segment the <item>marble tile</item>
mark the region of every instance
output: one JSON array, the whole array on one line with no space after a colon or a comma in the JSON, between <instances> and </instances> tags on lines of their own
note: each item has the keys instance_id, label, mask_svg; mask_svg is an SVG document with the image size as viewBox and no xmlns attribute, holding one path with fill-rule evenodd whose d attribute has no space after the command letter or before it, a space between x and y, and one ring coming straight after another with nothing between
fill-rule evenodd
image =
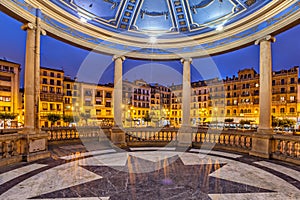
<instances>
[{"instance_id":1,"label":"marble tile","mask_svg":"<svg viewBox=\"0 0 300 200\"><path fill-rule=\"evenodd\" d=\"M130 148L131 151L142 151L153 150L151 151L158 150L173 151L177 150L176 149L175 147L133 147L135 148Z\"/></svg>"},{"instance_id":2,"label":"marble tile","mask_svg":"<svg viewBox=\"0 0 300 200\"><path fill-rule=\"evenodd\" d=\"M208 196L213 200L253 200L251 199L260 200L295 200L299 199L299 196L296 196L296 194L289 196L286 195L281 193L282 194L276 193L249 193L251 194L243 193L237 193L233 194L209 194Z\"/></svg>"},{"instance_id":3,"label":"marble tile","mask_svg":"<svg viewBox=\"0 0 300 200\"><path fill-rule=\"evenodd\" d=\"M218 170L210 174L210 176L219 178L236 182L253 186L270 190L279 192L287 195L292 194L299 192L299 191L296 187L292 185L280 178L270 173L256 167L240 162L232 161Z\"/></svg>"},{"instance_id":4,"label":"marble tile","mask_svg":"<svg viewBox=\"0 0 300 200\"><path fill-rule=\"evenodd\" d=\"M185 165L191 165L208 164L225 164L232 161L230 161L230 160L218 157L205 155L201 154L190 153L187 153L179 155L180 158Z\"/></svg>"},{"instance_id":5,"label":"marble tile","mask_svg":"<svg viewBox=\"0 0 300 200\"><path fill-rule=\"evenodd\" d=\"M162 151L145 151L143 152L129 152L129 155L135 156L135 157L139 158L153 162L156 162L165 160L167 158L173 157L182 154L182 152L178 152Z\"/></svg>"},{"instance_id":6,"label":"marble tile","mask_svg":"<svg viewBox=\"0 0 300 200\"><path fill-rule=\"evenodd\" d=\"M88 152L81 153L81 152L76 153L71 155L60 157L60 159L69 160L71 160L77 158L81 158L87 156L91 156L92 154L92 156L101 154L112 153L117 152L113 149L107 149L105 150L100 150Z\"/></svg>"},{"instance_id":7,"label":"marble tile","mask_svg":"<svg viewBox=\"0 0 300 200\"><path fill-rule=\"evenodd\" d=\"M233 158L238 158L243 156L241 155L231 153L216 151L212 150L198 149L191 149L190 152L198 152L202 154L211 154L223 156Z\"/></svg>"},{"instance_id":8,"label":"marble tile","mask_svg":"<svg viewBox=\"0 0 300 200\"><path fill-rule=\"evenodd\" d=\"M254 162L254 163L274 170L287 175L293 178L298 180L299 182L300 180L300 171L297 171L280 165L265 161L260 161L258 162Z\"/></svg>"},{"instance_id":9,"label":"marble tile","mask_svg":"<svg viewBox=\"0 0 300 200\"><path fill-rule=\"evenodd\" d=\"M35 197L35 200L108 200L111 198L107 197L79 197L77 198L54 198L44 199L46 198L40 199L36 199Z\"/></svg>"},{"instance_id":10,"label":"marble tile","mask_svg":"<svg viewBox=\"0 0 300 200\"><path fill-rule=\"evenodd\" d=\"M48 165L40 164L31 164L11 171L1 174L0 175L0 185L20 176L26 174L30 172L41 168L46 166Z\"/></svg>"},{"instance_id":11,"label":"marble tile","mask_svg":"<svg viewBox=\"0 0 300 200\"><path fill-rule=\"evenodd\" d=\"M87 158L80 160L78 160L79 165L82 166L125 166L128 159L128 154L130 153L125 152L121 153L107 154L95 156Z\"/></svg>"},{"instance_id":12,"label":"marble tile","mask_svg":"<svg viewBox=\"0 0 300 200\"><path fill-rule=\"evenodd\" d=\"M23 181L1 195L0 198L1 199L9 200L26 199L61 189L70 187L88 182L95 180L101 179L102 177L83 168L79 166L77 162L70 162L50 169L33 176Z\"/></svg>"}]
</instances>

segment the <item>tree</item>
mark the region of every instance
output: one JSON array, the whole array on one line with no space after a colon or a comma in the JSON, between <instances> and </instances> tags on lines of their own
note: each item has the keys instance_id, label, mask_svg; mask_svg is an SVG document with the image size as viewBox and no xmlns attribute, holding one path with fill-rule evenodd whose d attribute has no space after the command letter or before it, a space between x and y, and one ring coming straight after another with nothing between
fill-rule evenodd
<instances>
[{"instance_id":1,"label":"tree","mask_svg":"<svg viewBox=\"0 0 300 200\"><path fill-rule=\"evenodd\" d=\"M87 126L88 119L91 117L90 113L80 113L80 116L86 123Z\"/></svg>"},{"instance_id":2,"label":"tree","mask_svg":"<svg viewBox=\"0 0 300 200\"><path fill-rule=\"evenodd\" d=\"M51 122L51 126L55 124L55 122L61 119L61 115L57 114L51 114L51 113L47 115L48 122L49 120Z\"/></svg>"},{"instance_id":3,"label":"tree","mask_svg":"<svg viewBox=\"0 0 300 200\"><path fill-rule=\"evenodd\" d=\"M0 113L0 120L1 118L4 122L4 128L6 128L7 120L12 120L16 118L17 116L17 114L11 113Z\"/></svg>"},{"instance_id":4,"label":"tree","mask_svg":"<svg viewBox=\"0 0 300 200\"><path fill-rule=\"evenodd\" d=\"M69 115L64 115L63 117L63 121L67 123L68 126L71 122L75 121L73 119L73 116Z\"/></svg>"},{"instance_id":5,"label":"tree","mask_svg":"<svg viewBox=\"0 0 300 200\"><path fill-rule=\"evenodd\" d=\"M151 118L149 114L147 112L143 118L143 119L147 124L148 127L148 122L151 122Z\"/></svg>"}]
</instances>

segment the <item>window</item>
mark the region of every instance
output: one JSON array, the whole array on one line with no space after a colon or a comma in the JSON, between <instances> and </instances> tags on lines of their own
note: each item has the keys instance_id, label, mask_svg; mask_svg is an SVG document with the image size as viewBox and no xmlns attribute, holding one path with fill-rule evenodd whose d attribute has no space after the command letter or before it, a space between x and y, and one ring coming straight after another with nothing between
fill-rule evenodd
<instances>
[{"instance_id":1,"label":"window","mask_svg":"<svg viewBox=\"0 0 300 200\"><path fill-rule=\"evenodd\" d=\"M57 94L61 94L61 88L56 88L56 92Z\"/></svg>"},{"instance_id":2,"label":"window","mask_svg":"<svg viewBox=\"0 0 300 200\"><path fill-rule=\"evenodd\" d=\"M101 105L101 100L96 100L96 105Z\"/></svg>"},{"instance_id":3,"label":"window","mask_svg":"<svg viewBox=\"0 0 300 200\"><path fill-rule=\"evenodd\" d=\"M85 96L92 96L92 91L90 90L85 90Z\"/></svg>"},{"instance_id":4,"label":"window","mask_svg":"<svg viewBox=\"0 0 300 200\"><path fill-rule=\"evenodd\" d=\"M106 93L106 98L111 98L111 93L109 92Z\"/></svg>"},{"instance_id":5,"label":"window","mask_svg":"<svg viewBox=\"0 0 300 200\"><path fill-rule=\"evenodd\" d=\"M57 78L61 78L61 74L59 72L57 75Z\"/></svg>"},{"instance_id":6,"label":"window","mask_svg":"<svg viewBox=\"0 0 300 200\"><path fill-rule=\"evenodd\" d=\"M50 93L55 93L54 87L50 87Z\"/></svg>"},{"instance_id":7,"label":"window","mask_svg":"<svg viewBox=\"0 0 300 200\"><path fill-rule=\"evenodd\" d=\"M57 80L57 85L60 86L61 86L61 81L59 80Z\"/></svg>"},{"instance_id":8,"label":"window","mask_svg":"<svg viewBox=\"0 0 300 200\"><path fill-rule=\"evenodd\" d=\"M54 104L50 104L50 110L55 110Z\"/></svg>"},{"instance_id":9,"label":"window","mask_svg":"<svg viewBox=\"0 0 300 200\"><path fill-rule=\"evenodd\" d=\"M111 102L106 102L105 106L107 107L111 107Z\"/></svg>"},{"instance_id":10,"label":"window","mask_svg":"<svg viewBox=\"0 0 300 200\"><path fill-rule=\"evenodd\" d=\"M71 85L70 84L66 84L66 88L69 89L71 89Z\"/></svg>"},{"instance_id":11,"label":"window","mask_svg":"<svg viewBox=\"0 0 300 200\"><path fill-rule=\"evenodd\" d=\"M42 90L43 92L47 92L48 91L48 87L46 86L42 86Z\"/></svg>"},{"instance_id":12,"label":"window","mask_svg":"<svg viewBox=\"0 0 300 200\"><path fill-rule=\"evenodd\" d=\"M280 97L280 101L285 101L285 97Z\"/></svg>"},{"instance_id":13,"label":"window","mask_svg":"<svg viewBox=\"0 0 300 200\"><path fill-rule=\"evenodd\" d=\"M101 115L101 109L96 109L96 115Z\"/></svg>"},{"instance_id":14,"label":"window","mask_svg":"<svg viewBox=\"0 0 300 200\"><path fill-rule=\"evenodd\" d=\"M285 108L280 108L280 113L285 113Z\"/></svg>"},{"instance_id":15,"label":"window","mask_svg":"<svg viewBox=\"0 0 300 200\"><path fill-rule=\"evenodd\" d=\"M54 77L54 72L50 72L50 76L53 77Z\"/></svg>"},{"instance_id":16,"label":"window","mask_svg":"<svg viewBox=\"0 0 300 200\"><path fill-rule=\"evenodd\" d=\"M272 84L274 87L275 83L275 80L272 80Z\"/></svg>"},{"instance_id":17,"label":"window","mask_svg":"<svg viewBox=\"0 0 300 200\"><path fill-rule=\"evenodd\" d=\"M291 84L294 84L295 83L295 79L293 78L291 78L290 81Z\"/></svg>"},{"instance_id":18,"label":"window","mask_svg":"<svg viewBox=\"0 0 300 200\"><path fill-rule=\"evenodd\" d=\"M65 98L65 102L66 104L70 104L70 98Z\"/></svg>"},{"instance_id":19,"label":"window","mask_svg":"<svg viewBox=\"0 0 300 200\"><path fill-rule=\"evenodd\" d=\"M47 103L43 103L42 106L43 111L44 110L48 110L48 104Z\"/></svg>"},{"instance_id":20,"label":"window","mask_svg":"<svg viewBox=\"0 0 300 200\"><path fill-rule=\"evenodd\" d=\"M42 79L42 84L47 84L47 79L45 78Z\"/></svg>"},{"instance_id":21,"label":"window","mask_svg":"<svg viewBox=\"0 0 300 200\"><path fill-rule=\"evenodd\" d=\"M283 79L281 79L281 85L284 85L285 84L285 80Z\"/></svg>"},{"instance_id":22,"label":"window","mask_svg":"<svg viewBox=\"0 0 300 200\"><path fill-rule=\"evenodd\" d=\"M47 71L43 71L43 76L47 76Z\"/></svg>"},{"instance_id":23,"label":"window","mask_svg":"<svg viewBox=\"0 0 300 200\"><path fill-rule=\"evenodd\" d=\"M290 108L290 113L294 113L295 112L295 108Z\"/></svg>"},{"instance_id":24,"label":"window","mask_svg":"<svg viewBox=\"0 0 300 200\"><path fill-rule=\"evenodd\" d=\"M236 110L233 110L234 115L236 115Z\"/></svg>"},{"instance_id":25,"label":"window","mask_svg":"<svg viewBox=\"0 0 300 200\"><path fill-rule=\"evenodd\" d=\"M57 104L56 107L59 112L61 109L61 105L59 104Z\"/></svg>"},{"instance_id":26,"label":"window","mask_svg":"<svg viewBox=\"0 0 300 200\"><path fill-rule=\"evenodd\" d=\"M295 87L290 87L290 92L293 93L295 92Z\"/></svg>"},{"instance_id":27,"label":"window","mask_svg":"<svg viewBox=\"0 0 300 200\"><path fill-rule=\"evenodd\" d=\"M272 108L272 113L275 113L275 108Z\"/></svg>"},{"instance_id":28,"label":"window","mask_svg":"<svg viewBox=\"0 0 300 200\"><path fill-rule=\"evenodd\" d=\"M237 100L234 100L233 103L235 105L237 105Z\"/></svg>"},{"instance_id":29,"label":"window","mask_svg":"<svg viewBox=\"0 0 300 200\"><path fill-rule=\"evenodd\" d=\"M9 76L0 76L0 80L3 81L11 82L11 77Z\"/></svg>"},{"instance_id":30,"label":"window","mask_svg":"<svg viewBox=\"0 0 300 200\"><path fill-rule=\"evenodd\" d=\"M52 79L50 79L50 85L54 85L54 80Z\"/></svg>"},{"instance_id":31,"label":"window","mask_svg":"<svg viewBox=\"0 0 300 200\"><path fill-rule=\"evenodd\" d=\"M227 115L230 115L230 110L227 110Z\"/></svg>"},{"instance_id":32,"label":"window","mask_svg":"<svg viewBox=\"0 0 300 200\"><path fill-rule=\"evenodd\" d=\"M290 96L290 101L293 102L295 101L295 96Z\"/></svg>"},{"instance_id":33,"label":"window","mask_svg":"<svg viewBox=\"0 0 300 200\"><path fill-rule=\"evenodd\" d=\"M281 93L285 93L285 88L281 88Z\"/></svg>"},{"instance_id":34,"label":"window","mask_svg":"<svg viewBox=\"0 0 300 200\"><path fill-rule=\"evenodd\" d=\"M85 106L91 106L92 105L90 100L85 100Z\"/></svg>"},{"instance_id":35,"label":"window","mask_svg":"<svg viewBox=\"0 0 300 200\"><path fill-rule=\"evenodd\" d=\"M11 97L5 97L4 100L6 102L10 102L11 101Z\"/></svg>"},{"instance_id":36,"label":"window","mask_svg":"<svg viewBox=\"0 0 300 200\"><path fill-rule=\"evenodd\" d=\"M66 96L72 96L72 91L67 91L66 94Z\"/></svg>"},{"instance_id":37,"label":"window","mask_svg":"<svg viewBox=\"0 0 300 200\"><path fill-rule=\"evenodd\" d=\"M111 110L106 110L106 116L112 115L111 114Z\"/></svg>"}]
</instances>

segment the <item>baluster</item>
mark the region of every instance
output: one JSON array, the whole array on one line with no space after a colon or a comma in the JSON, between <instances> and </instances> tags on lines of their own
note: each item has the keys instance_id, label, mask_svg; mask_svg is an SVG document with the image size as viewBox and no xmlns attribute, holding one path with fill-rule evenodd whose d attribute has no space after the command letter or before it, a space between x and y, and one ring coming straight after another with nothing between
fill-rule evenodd
<instances>
[{"instance_id":1,"label":"baluster","mask_svg":"<svg viewBox=\"0 0 300 200\"><path fill-rule=\"evenodd\" d=\"M17 146L17 140L13 140L12 143L12 156L14 156L18 155L17 148L18 144Z\"/></svg>"},{"instance_id":2,"label":"baluster","mask_svg":"<svg viewBox=\"0 0 300 200\"><path fill-rule=\"evenodd\" d=\"M236 135L235 138L235 146L240 147L241 147L240 140L241 135L240 137L240 135Z\"/></svg>"},{"instance_id":3,"label":"baluster","mask_svg":"<svg viewBox=\"0 0 300 200\"><path fill-rule=\"evenodd\" d=\"M295 142L291 142L291 151L290 155L291 157L295 157Z\"/></svg>"},{"instance_id":4,"label":"baluster","mask_svg":"<svg viewBox=\"0 0 300 200\"><path fill-rule=\"evenodd\" d=\"M228 145L229 143L229 135L225 135L225 144Z\"/></svg>"},{"instance_id":5,"label":"baluster","mask_svg":"<svg viewBox=\"0 0 300 200\"><path fill-rule=\"evenodd\" d=\"M288 145L289 147L289 142L287 141L283 142L285 143L284 148L284 154L285 156L288 155L288 147L289 149Z\"/></svg>"},{"instance_id":6,"label":"baluster","mask_svg":"<svg viewBox=\"0 0 300 200\"><path fill-rule=\"evenodd\" d=\"M221 133L219 138L220 140L219 144L223 145L224 143L224 135L222 134Z\"/></svg>"},{"instance_id":7,"label":"baluster","mask_svg":"<svg viewBox=\"0 0 300 200\"><path fill-rule=\"evenodd\" d=\"M8 142L5 141L1 144L3 145L2 150L3 148L2 152L3 150L3 158L8 158L9 157L8 148Z\"/></svg>"}]
</instances>

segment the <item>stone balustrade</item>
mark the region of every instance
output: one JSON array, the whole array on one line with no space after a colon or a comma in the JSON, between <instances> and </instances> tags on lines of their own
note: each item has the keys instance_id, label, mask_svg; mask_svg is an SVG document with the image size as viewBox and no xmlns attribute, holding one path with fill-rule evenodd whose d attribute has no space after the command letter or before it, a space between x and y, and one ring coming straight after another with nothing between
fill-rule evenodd
<instances>
[{"instance_id":1,"label":"stone balustrade","mask_svg":"<svg viewBox=\"0 0 300 200\"><path fill-rule=\"evenodd\" d=\"M177 131L179 130L174 128L170 129L166 128L160 129L160 128L155 130L155 128L129 128L124 130L126 133L126 141L129 142L151 142L155 143L160 142L172 142L177 141Z\"/></svg>"},{"instance_id":2,"label":"stone balustrade","mask_svg":"<svg viewBox=\"0 0 300 200\"><path fill-rule=\"evenodd\" d=\"M51 142L66 141L82 139L95 138L101 138L105 137L110 138L110 127L101 127L101 128L97 126L87 126L85 127L60 127L42 128L42 131L44 131L49 134L48 135L48 141Z\"/></svg>"},{"instance_id":3,"label":"stone balustrade","mask_svg":"<svg viewBox=\"0 0 300 200\"><path fill-rule=\"evenodd\" d=\"M253 136L258 134L254 131L224 130L204 129L190 128L191 140L191 147L206 148L206 146L210 148L246 153L248 154L252 149L252 145ZM121 130L124 132L127 146L159 146L163 147L167 145L176 146L178 143L178 134L180 134L180 129L174 128L125 128ZM89 140L106 141L111 138L112 131L112 127L98 127L59 127L45 128L41 129L48 134L48 142L50 143L83 140ZM292 135L287 135L275 134L270 136L271 148L271 158L300 164L300 136ZM22 157L26 154L26 146L24 146L24 142L27 138L23 134L17 133L0 134L0 166L22 161Z\"/></svg>"},{"instance_id":4,"label":"stone balustrade","mask_svg":"<svg viewBox=\"0 0 300 200\"><path fill-rule=\"evenodd\" d=\"M7 165L13 163L22 161L21 148L21 141L23 137L23 136L16 133L14 134L9 134L1 135L0 138L0 166Z\"/></svg>"},{"instance_id":5,"label":"stone balustrade","mask_svg":"<svg viewBox=\"0 0 300 200\"><path fill-rule=\"evenodd\" d=\"M298 164L300 164L300 136L282 135L281 135L278 134L273 136L273 147L274 151L272 153L272 158L295 163Z\"/></svg>"},{"instance_id":6,"label":"stone balustrade","mask_svg":"<svg viewBox=\"0 0 300 200\"><path fill-rule=\"evenodd\" d=\"M205 145L210 146L211 148L212 144L214 148L219 149L223 149L230 150L247 153L251 150L252 142L252 136L253 132L251 131L243 131L213 130L203 130L199 129L196 133L192 133L192 138L193 146L197 147L201 147L205 148Z\"/></svg>"}]
</instances>

